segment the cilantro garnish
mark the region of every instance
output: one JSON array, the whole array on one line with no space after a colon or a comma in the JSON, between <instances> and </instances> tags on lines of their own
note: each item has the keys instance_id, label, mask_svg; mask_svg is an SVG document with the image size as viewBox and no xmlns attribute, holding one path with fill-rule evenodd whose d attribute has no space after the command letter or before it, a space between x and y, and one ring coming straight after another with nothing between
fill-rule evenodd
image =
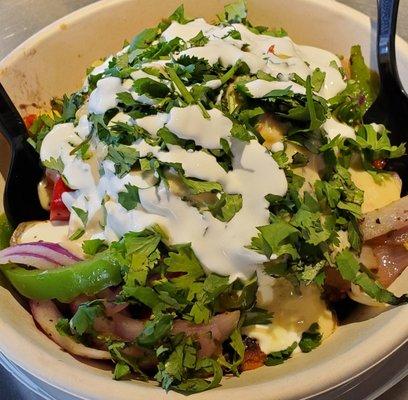
<instances>
[{"instance_id":1,"label":"cilantro garnish","mask_svg":"<svg viewBox=\"0 0 408 400\"><path fill-rule=\"evenodd\" d=\"M130 184L125 184L126 191L120 192L118 194L118 202L128 211L133 209L140 203L139 192L139 188L135 186Z\"/></svg>"},{"instance_id":2,"label":"cilantro garnish","mask_svg":"<svg viewBox=\"0 0 408 400\"><path fill-rule=\"evenodd\" d=\"M283 350L269 353L265 361L265 365L268 366L273 366L282 364L285 361L290 358L293 352L296 348L298 346L297 342L293 342L289 347Z\"/></svg>"},{"instance_id":3,"label":"cilantro garnish","mask_svg":"<svg viewBox=\"0 0 408 400\"><path fill-rule=\"evenodd\" d=\"M299 343L299 347L302 351L302 352L306 353L311 351L320 345L322 340L322 335L319 331L319 326L317 323L313 323L308 329L308 330L302 333L302 335L301 339Z\"/></svg>"}]
</instances>

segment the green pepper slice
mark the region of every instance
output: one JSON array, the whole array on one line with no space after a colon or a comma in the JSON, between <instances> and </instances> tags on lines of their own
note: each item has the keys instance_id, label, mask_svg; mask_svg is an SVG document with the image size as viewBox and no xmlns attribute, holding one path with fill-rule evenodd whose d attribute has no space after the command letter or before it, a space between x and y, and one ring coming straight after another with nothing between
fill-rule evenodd
<instances>
[{"instance_id":1,"label":"green pepper slice","mask_svg":"<svg viewBox=\"0 0 408 400\"><path fill-rule=\"evenodd\" d=\"M62 302L69 302L76 297L82 294L91 295L96 293L110 286L118 285L122 280L121 267L108 249L90 259L84 260L70 266L46 270L30 270L10 264L3 267L2 271L7 278L20 294L30 299L43 300L56 299ZM8 229L8 222L2 214L0 217L0 247L4 248L8 246L12 230Z\"/></svg>"}]
</instances>

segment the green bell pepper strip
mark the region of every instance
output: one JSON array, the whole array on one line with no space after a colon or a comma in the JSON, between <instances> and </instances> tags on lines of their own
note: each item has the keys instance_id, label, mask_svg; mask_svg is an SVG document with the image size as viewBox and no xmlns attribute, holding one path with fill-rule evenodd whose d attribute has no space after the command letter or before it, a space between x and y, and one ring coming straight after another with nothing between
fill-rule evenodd
<instances>
[{"instance_id":1,"label":"green bell pepper strip","mask_svg":"<svg viewBox=\"0 0 408 400\"><path fill-rule=\"evenodd\" d=\"M10 243L10 239L13 233L13 228L8 221L5 215L6 214L0 214L0 250L9 247Z\"/></svg>"},{"instance_id":2,"label":"green bell pepper strip","mask_svg":"<svg viewBox=\"0 0 408 400\"><path fill-rule=\"evenodd\" d=\"M29 299L43 300L56 299L62 302L69 302L76 297L82 294L91 295L96 293L110 286L118 285L122 280L121 267L108 249L90 259L84 260L70 266L46 270L30 270L11 264L5 265L1 270L18 292ZM2 214L0 217L0 246L3 248L8 246L12 230L8 229L9 225L5 218Z\"/></svg>"}]
</instances>

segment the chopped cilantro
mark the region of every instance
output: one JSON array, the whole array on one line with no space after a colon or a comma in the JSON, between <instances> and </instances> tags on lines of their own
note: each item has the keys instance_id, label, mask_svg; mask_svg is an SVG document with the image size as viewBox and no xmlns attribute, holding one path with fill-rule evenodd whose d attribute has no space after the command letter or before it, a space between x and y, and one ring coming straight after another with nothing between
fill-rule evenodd
<instances>
[{"instance_id":1,"label":"chopped cilantro","mask_svg":"<svg viewBox=\"0 0 408 400\"><path fill-rule=\"evenodd\" d=\"M93 324L96 317L103 315L104 309L102 302L97 300L81 304L78 308L74 315L71 319L69 323L71 331L78 335L82 335L86 332L93 332Z\"/></svg>"},{"instance_id":2,"label":"chopped cilantro","mask_svg":"<svg viewBox=\"0 0 408 400\"><path fill-rule=\"evenodd\" d=\"M84 235L85 231L83 228L78 228L70 237L69 235L69 240L73 241L78 239Z\"/></svg>"},{"instance_id":3,"label":"chopped cilantro","mask_svg":"<svg viewBox=\"0 0 408 400\"><path fill-rule=\"evenodd\" d=\"M144 77L136 80L133 84L133 87L136 93L145 95L152 98L162 98L166 97L170 90L166 84L157 81L148 77Z\"/></svg>"},{"instance_id":4,"label":"chopped cilantro","mask_svg":"<svg viewBox=\"0 0 408 400\"><path fill-rule=\"evenodd\" d=\"M56 159L51 157L49 160L46 160L42 162L44 166L44 167L57 171L61 174L63 173L65 167L63 162L61 158L59 157Z\"/></svg>"},{"instance_id":5,"label":"chopped cilantro","mask_svg":"<svg viewBox=\"0 0 408 400\"><path fill-rule=\"evenodd\" d=\"M139 188L135 186L130 184L125 184L126 191L120 192L118 194L118 201L125 209L129 211L135 208L140 203L139 192Z\"/></svg>"},{"instance_id":6,"label":"chopped cilantro","mask_svg":"<svg viewBox=\"0 0 408 400\"><path fill-rule=\"evenodd\" d=\"M319 326L317 323L313 323L308 329L308 330L302 333L302 335L301 339L299 343L299 347L302 351L302 352L306 353L311 351L320 345L322 340L322 335L319 331Z\"/></svg>"},{"instance_id":7,"label":"chopped cilantro","mask_svg":"<svg viewBox=\"0 0 408 400\"><path fill-rule=\"evenodd\" d=\"M92 239L90 240L85 240L82 245L82 249L85 254L90 255L94 255L99 252L107 248L104 241L100 239Z\"/></svg>"},{"instance_id":8,"label":"chopped cilantro","mask_svg":"<svg viewBox=\"0 0 408 400\"><path fill-rule=\"evenodd\" d=\"M238 194L230 194L222 193L220 197L215 204L209 206L209 209L213 216L220 220L224 222L229 222L242 207L242 195Z\"/></svg>"},{"instance_id":9,"label":"chopped cilantro","mask_svg":"<svg viewBox=\"0 0 408 400\"><path fill-rule=\"evenodd\" d=\"M84 210L74 206L73 205L72 209L77 215L80 219L84 226L86 226L88 219L88 212Z\"/></svg>"},{"instance_id":10,"label":"chopped cilantro","mask_svg":"<svg viewBox=\"0 0 408 400\"><path fill-rule=\"evenodd\" d=\"M113 161L115 165L115 171L118 176L122 177L130 172L131 168L135 163L138 158L138 154L137 150L131 147L119 144L115 146L109 146L108 151L107 159Z\"/></svg>"},{"instance_id":11,"label":"chopped cilantro","mask_svg":"<svg viewBox=\"0 0 408 400\"><path fill-rule=\"evenodd\" d=\"M168 257L164 259L164 263L168 266L168 272L177 272L184 273L180 276L172 279L172 281L181 287L187 288L191 286L194 281L204 275L204 271L201 264L195 255L190 245L183 245L179 246L177 250L169 252Z\"/></svg>"},{"instance_id":12,"label":"chopped cilantro","mask_svg":"<svg viewBox=\"0 0 408 400\"><path fill-rule=\"evenodd\" d=\"M296 348L298 344L296 343L298 342L293 342L289 347L283 350L269 353L265 361L265 365L268 366L273 366L281 364L285 361L290 358L293 352Z\"/></svg>"},{"instance_id":13,"label":"chopped cilantro","mask_svg":"<svg viewBox=\"0 0 408 400\"><path fill-rule=\"evenodd\" d=\"M371 278L366 272L362 271L360 264L353 253L346 249L338 254L335 261L342 278L359 286L364 292L377 301L395 305L408 302L408 297L405 295L398 297L393 294L386 289L378 282Z\"/></svg>"}]
</instances>

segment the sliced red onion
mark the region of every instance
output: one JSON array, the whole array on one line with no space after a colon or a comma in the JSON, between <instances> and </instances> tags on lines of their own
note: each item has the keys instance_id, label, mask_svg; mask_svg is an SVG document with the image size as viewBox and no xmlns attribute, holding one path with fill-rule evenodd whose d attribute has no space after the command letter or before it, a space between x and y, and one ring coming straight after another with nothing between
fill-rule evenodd
<instances>
[{"instance_id":1,"label":"sliced red onion","mask_svg":"<svg viewBox=\"0 0 408 400\"><path fill-rule=\"evenodd\" d=\"M60 266L67 266L82 260L58 244L47 242L33 242L31 243L18 244L0 251L0 264L14 263L25 264L40 269L45 269L54 268Z\"/></svg>"},{"instance_id":2,"label":"sliced red onion","mask_svg":"<svg viewBox=\"0 0 408 400\"><path fill-rule=\"evenodd\" d=\"M31 311L34 319L44 332L50 338L63 349L71 354L85 358L107 360L111 358L109 352L88 347L76 342L75 340L68 336L61 336L54 325L63 317L54 303L50 300L44 301L39 301L31 300L30 305Z\"/></svg>"},{"instance_id":3,"label":"sliced red onion","mask_svg":"<svg viewBox=\"0 0 408 400\"><path fill-rule=\"evenodd\" d=\"M374 253L379 262L377 275L378 279L383 285L387 287L404 271L408 264L408 252L406 248L402 245L386 245L380 245L373 248Z\"/></svg>"},{"instance_id":4,"label":"sliced red onion","mask_svg":"<svg viewBox=\"0 0 408 400\"><path fill-rule=\"evenodd\" d=\"M221 351L221 345L229 336L236 327L240 317L240 311L227 312L217 315L210 320L208 324L196 324L182 320L174 320L172 331L174 334L183 333L196 339L200 344L201 348L199 354L202 357L210 357L217 354ZM94 328L98 333L115 336L127 341L134 341L143 331L146 321L134 319L119 313L114 315L110 318L102 317L95 318L94 324Z\"/></svg>"},{"instance_id":5,"label":"sliced red onion","mask_svg":"<svg viewBox=\"0 0 408 400\"><path fill-rule=\"evenodd\" d=\"M117 303L115 302L120 289L115 289L107 288L102 291L96 295L96 298L100 298L104 299L105 312L108 317L111 317L123 311L128 307L129 303L125 302Z\"/></svg>"},{"instance_id":6,"label":"sliced red onion","mask_svg":"<svg viewBox=\"0 0 408 400\"><path fill-rule=\"evenodd\" d=\"M388 205L377 210L372 211L364 215L364 218L360 225L360 226L364 241L366 241L385 234L393 230L398 230L408 225L408 196L406 196Z\"/></svg>"},{"instance_id":7,"label":"sliced red onion","mask_svg":"<svg viewBox=\"0 0 408 400\"><path fill-rule=\"evenodd\" d=\"M135 319L125 316L121 314L115 314L112 318L114 325L114 333L121 338L125 340L132 341L141 334L144 328L144 321Z\"/></svg>"},{"instance_id":8,"label":"sliced red onion","mask_svg":"<svg viewBox=\"0 0 408 400\"><path fill-rule=\"evenodd\" d=\"M236 327L240 317L240 311L235 311L233 312L226 312L215 316L210 320L208 324L196 324L181 320L175 320L173 324L173 333L184 333L188 336L191 336L197 339L201 347L199 354L202 357L210 357L212 356L221 350L221 345L229 336Z\"/></svg>"},{"instance_id":9,"label":"sliced red onion","mask_svg":"<svg viewBox=\"0 0 408 400\"><path fill-rule=\"evenodd\" d=\"M408 265L408 251L404 244L408 242L408 225L398 230L393 230L383 235L374 238L364 243L360 256L360 260L364 265L375 273L379 282L383 285L387 287L403 272Z\"/></svg>"}]
</instances>

